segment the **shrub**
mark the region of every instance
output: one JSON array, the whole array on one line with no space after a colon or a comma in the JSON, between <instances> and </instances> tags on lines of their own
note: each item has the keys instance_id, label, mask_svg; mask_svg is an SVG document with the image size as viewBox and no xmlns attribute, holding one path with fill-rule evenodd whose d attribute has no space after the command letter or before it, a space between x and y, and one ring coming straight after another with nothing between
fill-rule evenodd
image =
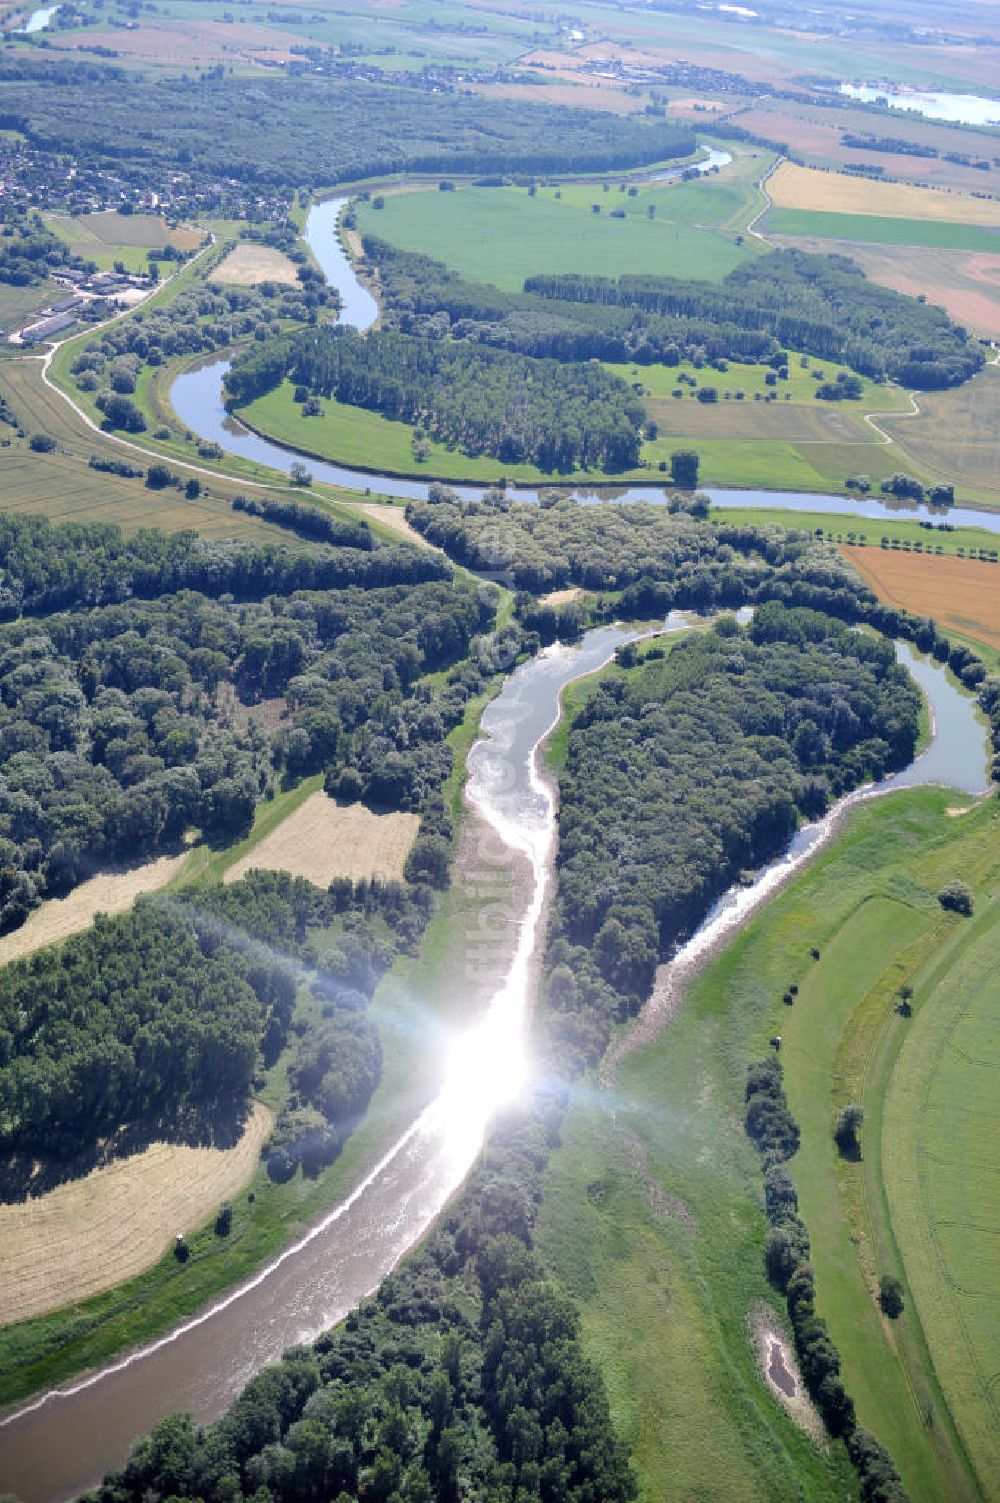
<instances>
[{"instance_id":1,"label":"shrub","mask_svg":"<svg viewBox=\"0 0 1000 1503\"><path fill-rule=\"evenodd\" d=\"M48 453L53 452L56 448L56 440L50 435L41 433L37 433L32 435L29 441L29 447L33 452L42 453Z\"/></svg>"},{"instance_id":2,"label":"shrub","mask_svg":"<svg viewBox=\"0 0 1000 1503\"><path fill-rule=\"evenodd\" d=\"M953 911L964 916L971 916L974 908L974 898L970 889L962 880L955 879L944 886L938 893L938 901L945 910Z\"/></svg>"},{"instance_id":3,"label":"shrub","mask_svg":"<svg viewBox=\"0 0 1000 1503\"><path fill-rule=\"evenodd\" d=\"M897 1319L904 1309L903 1292L903 1287L899 1279L891 1275L883 1274L880 1279L879 1286L879 1304L883 1312L891 1319Z\"/></svg>"}]
</instances>

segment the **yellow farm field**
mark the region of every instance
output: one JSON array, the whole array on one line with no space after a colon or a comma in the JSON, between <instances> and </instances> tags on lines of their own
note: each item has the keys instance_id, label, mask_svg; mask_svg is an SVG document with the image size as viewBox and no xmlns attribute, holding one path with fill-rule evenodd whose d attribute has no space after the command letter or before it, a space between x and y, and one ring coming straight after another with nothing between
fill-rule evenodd
<instances>
[{"instance_id":1,"label":"yellow farm field","mask_svg":"<svg viewBox=\"0 0 1000 1503\"><path fill-rule=\"evenodd\" d=\"M1000 566L977 560L963 559L947 555L933 556L872 548L843 550L865 581L884 602L922 616L931 616L941 625L1000 649Z\"/></svg>"},{"instance_id":2,"label":"yellow farm field","mask_svg":"<svg viewBox=\"0 0 1000 1503\"><path fill-rule=\"evenodd\" d=\"M233 882L252 869L284 870L324 887L338 877L357 881L363 878L402 879L405 862L418 830L419 816L401 812L376 814L360 804L342 806L320 790L310 795L293 814L225 872L225 882Z\"/></svg>"},{"instance_id":3,"label":"yellow farm field","mask_svg":"<svg viewBox=\"0 0 1000 1503\"><path fill-rule=\"evenodd\" d=\"M768 181L767 190L775 205L792 209L987 226L1000 226L1000 201L974 198L969 195L899 183L889 183L797 166L785 161Z\"/></svg>"},{"instance_id":4,"label":"yellow farm field","mask_svg":"<svg viewBox=\"0 0 1000 1503\"><path fill-rule=\"evenodd\" d=\"M255 1102L244 1132L232 1149L200 1148L162 1142L25 1202L0 1206L0 1245L3 1249L3 1278L0 1282L0 1326L25 1320L88 1298L144 1271L170 1248L177 1235L192 1232L250 1181L273 1122L272 1112Z\"/></svg>"},{"instance_id":5,"label":"yellow farm field","mask_svg":"<svg viewBox=\"0 0 1000 1503\"><path fill-rule=\"evenodd\" d=\"M113 915L129 909L138 896L166 885L179 871L187 857L186 852L173 856L165 856L130 869L98 874L78 886L64 898L49 899L33 912L22 927L0 938L0 965L19 959L43 947L60 941L89 927L97 913Z\"/></svg>"},{"instance_id":6,"label":"yellow farm field","mask_svg":"<svg viewBox=\"0 0 1000 1503\"><path fill-rule=\"evenodd\" d=\"M243 286L254 286L266 281L289 285L297 285L296 266L282 251L248 242L237 245L212 272L210 281Z\"/></svg>"}]
</instances>

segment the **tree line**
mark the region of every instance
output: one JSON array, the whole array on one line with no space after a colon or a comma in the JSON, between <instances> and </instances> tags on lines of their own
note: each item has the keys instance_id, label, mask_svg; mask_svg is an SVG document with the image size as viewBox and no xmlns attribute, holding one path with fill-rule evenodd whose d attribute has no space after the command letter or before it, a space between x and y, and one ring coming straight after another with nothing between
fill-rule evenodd
<instances>
[{"instance_id":1,"label":"tree line","mask_svg":"<svg viewBox=\"0 0 1000 1503\"><path fill-rule=\"evenodd\" d=\"M763 1159L765 1207L768 1225L765 1244L765 1261L770 1279L785 1296L804 1382L830 1434L844 1439L849 1457L858 1475L864 1503L908 1503L908 1496L892 1457L876 1437L858 1426L854 1404L842 1381L840 1356L823 1317L816 1312L815 1272L809 1262L809 1235L798 1208L797 1191L785 1164L799 1149L799 1130L787 1103L780 1061L774 1056L749 1066L745 1089L745 1127Z\"/></svg>"},{"instance_id":2,"label":"tree line","mask_svg":"<svg viewBox=\"0 0 1000 1503\"><path fill-rule=\"evenodd\" d=\"M516 355L464 342L433 340L378 329L363 336L353 329L326 327L277 341L239 356L225 378L227 401L237 408L288 378L306 393L375 411L386 417L415 425L427 436L470 455L489 454L503 463L530 463L549 473L594 468L612 472L633 468L638 461L644 411L626 382L597 365L571 365Z\"/></svg>"},{"instance_id":3,"label":"tree line","mask_svg":"<svg viewBox=\"0 0 1000 1503\"><path fill-rule=\"evenodd\" d=\"M698 319L706 324L731 324L775 338L781 345L819 357L839 360L861 374L876 378L890 377L905 385L929 390L959 384L978 372L985 360L981 347L941 309L870 282L857 265L845 257L812 255L797 250L778 250L737 267L717 285L664 277L628 275L617 279L565 274L529 277L524 287L558 303L568 301L636 308L662 316Z\"/></svg>"}]
</instances>

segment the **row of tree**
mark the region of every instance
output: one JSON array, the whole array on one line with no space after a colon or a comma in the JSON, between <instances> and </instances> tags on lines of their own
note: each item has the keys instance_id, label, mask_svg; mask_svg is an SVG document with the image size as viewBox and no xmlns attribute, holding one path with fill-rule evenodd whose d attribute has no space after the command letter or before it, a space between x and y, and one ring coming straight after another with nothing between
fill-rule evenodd
<instances>
[{"instance_id":1,"label":"row of tree","mask_svg":"<svg viewBox=\"0 0 1000 1503\"><path fill-rule=\"evenodd\" d=\"M815 1274L809 1262L809 1233L799 1212L796 1188L785 1164L799 1149L799 1130L788 1107L780 1061L775 1056L750 1066L745 1089L746 1129L763 1157L766 1220L765 1261L770 1279L785 1296L804 1382L831 1435L844 1437L849 1457L858 1474L864 1503L908 1503L908 1496L892 1457L875 1437L858 1426L854 1404L842 1381L840 1357L825 1320L816 1311Z\"/></svg>"}]
</instances>

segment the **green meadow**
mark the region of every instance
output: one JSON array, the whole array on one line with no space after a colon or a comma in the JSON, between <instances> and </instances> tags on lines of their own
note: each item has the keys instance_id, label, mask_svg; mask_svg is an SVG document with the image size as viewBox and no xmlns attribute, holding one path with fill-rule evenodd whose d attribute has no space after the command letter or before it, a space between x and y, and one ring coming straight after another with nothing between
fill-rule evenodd
<instances>
[{"instance_id":1,"label":"green meadow","mask_svg":"<svg viewBox=\"0 0 1000 1503\"><path fill-rule=\"evenodd\" d=\"M819 1308L830 1324L861 1419L892 1451L915 1503L960 1503L995 1496L995 1438L987 1440L990 1394L984 1381L973 1405L954 1379L969 1368L961 1326L952 1320L946 1299L963 1301L966 1320L982 1309L991 1249L1000 1235L997 1177L984 1179L984 1152L997 1106L973 1117L996 1069L988 1000L974 1006L995 944L998 815L994 802L981 802L959 819L945 811L970 800L943 790L918 788L861 806L842 834L706 966L659 1037L620 1060L609 1081L579 1089L547 1177L538 1243L553 1272L581 1303L587 1347L606 1375L616 1419L632 1447L643 1499L812 1500L850 1495L839 1444L822 1453L798 1431L759 1380L747 1329L752 1314L766 1305L783 1321L781 1296L767 1284L762 1262L764 1229L760 1161L742 1129L746 1064L767 1053L769 1036L780 1032L788 1095L803 1132L802 1148L790 1165L811 1234ZM946 1026L944 973L960 945L977 957L957 980L950 1009L969 1010L968 1065L947 1056L924 1030ZM862 1164L842 1164L831 1140L837 1110L850 1099L865 1107ZM959 871L978 890L980 937L937 904L936 889ZM872 1291L880 1271L904 1277L907 1309L894 1327L880 1315ZM911 1223L896 1210L908 1193L914 1153L925 1169L947 1141L946 1172L927 1179ZM927 1231L963 1205L977 1232L945 1241L945 1264L929 1257ZM923 1063L950 1109L924 1124L914 1113ZM981 1373L997 1371L1000 1324L990 1312L976 1327ZM898 987L913 978L915 1014L907 1021L892 1010ZM967 1070L968 1114L953 1091L956 1070ZM956 1402L972 1416L959 1432L953 1418ZM791 984L800 987L793 1009L781 1002ZM888 1090L887 1130L882 1130L882 1103ZM955 1280L972 1281L959 1296Z\"/></svg>"},{"instance_id":2,"label":"green meadow","mask_svg":"<svg viewBox=\"0 0 1000 1503\"><path fill-rule=\"evenodd\" d=\"M421 252L456 269L468 280L486 282L508 290L520 290L527 275L573 271L612 277L631 272L718 280L756 251L737 244L734 232L717 227L726 220L739 219L750 202L749 185L712 180L640 189L634 199L620 188L621 179L609 180L606 192L600 182L539 187L534 197L527 188L462 188L446 193L433 189L386 195L382 210L361 202L357 209L358 228L408 250ZM612 218L612 210L623 210L625 218Z\"/></svg>"},{"instance_id":3,"label":"green meadow","mask_svg":"<svg viewBox=\"0 0 1000 1503\"><path fill-rule=\"evenodd\" d=\"M839 239L895 245L908 245L996 253L1000 253L1000 229L950 223L775 207L768 211L762 227L767 234Z\"/></svg>"}]
</instances>

